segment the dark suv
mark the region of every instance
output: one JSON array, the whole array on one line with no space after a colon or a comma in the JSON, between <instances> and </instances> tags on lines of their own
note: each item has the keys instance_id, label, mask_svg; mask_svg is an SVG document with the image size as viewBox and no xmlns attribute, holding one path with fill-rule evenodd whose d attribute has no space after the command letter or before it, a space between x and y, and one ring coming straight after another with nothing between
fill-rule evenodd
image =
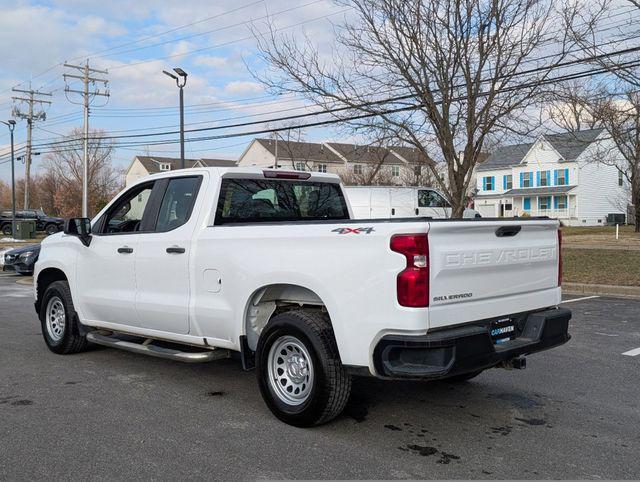
<instances>
[{"instance_id":1,"label":"dark suv","mask_svg":"<svg viewBox=\"0 0 640 482\"><path fill-rule=\"evenodd\" d=\"M48 234L53 234L63 229L64 223L64 219L60 218L47 216L45 213L40 210L16 210L16 220L36 220L36 231L44 231ZM0 228L4 235L12 235L12 211L2 211L0 214Z\"/></svg>"}]
</instances>

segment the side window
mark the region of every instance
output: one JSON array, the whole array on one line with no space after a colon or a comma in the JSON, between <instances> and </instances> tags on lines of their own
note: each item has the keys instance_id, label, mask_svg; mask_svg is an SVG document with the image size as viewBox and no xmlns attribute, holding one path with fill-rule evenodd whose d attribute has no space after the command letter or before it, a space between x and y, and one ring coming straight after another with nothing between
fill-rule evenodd
<instances>
[{"instance_id":1,"label":"side window","mask_svg":"<svg viewBox=\"0 0 640 482\"><path fill-rule=\"evenodd\" d=\"M141 221L149 200L153 187L154 183L150 183L139 186L124 194L107 213L105 220L102 226L101 232L105 234L114 234L134 232L139 231Z\"/></svg>"},{"instance_id":2,"label":"side window","mask_svg":"<svg viewBox=\"0 0 640 482\"><path fill-rule=\"evenodd\" d=\"M444 198L434 191L426 190L419 190L418 193L418 207L429 207L431 208L436 207L448 207L448 204Z\"/></svg>"},{"instance_id":3,"label":"side window","mask_svg":"<svg viewBox=\"0 0 640 482\"><path fill-rule=\"evenodd\" d=\"M155 231L158 232L164 232L172 230L184 224L189 220L197 195L201 179L201 177L188 177L171 179L168 184L163 198L159 213Z\"/></svg>"}]
</instances>

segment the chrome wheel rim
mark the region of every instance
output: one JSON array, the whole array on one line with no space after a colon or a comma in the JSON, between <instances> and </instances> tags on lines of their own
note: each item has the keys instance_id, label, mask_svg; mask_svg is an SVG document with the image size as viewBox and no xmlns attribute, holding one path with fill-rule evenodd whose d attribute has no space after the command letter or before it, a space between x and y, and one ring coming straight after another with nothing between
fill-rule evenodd
<instances>
[{"instance_id":1,"label":"chrome wheel rim","mask_svg":"<svg viewBox=\"0 0 640 482\"><path fill-rule=\"evenodd\" d=\"M314 380L314 370L311 357L307 349L301 341L294 337L287 335L277 339L270 348L268 359L268 369L269 383L273 391L280 400L290 405L299 405L303 403L309 398Z\"/></svg>"},{"instance_id":2,"label":"chrome wheel rim","mask_svg":"<svg viewBox=\"0 0 640 482\"><path fill-rule=\"evenodd\" d=\"M61 298L54 296L49 299L46 310L46 327L49 337L54 341L60 341L64 335L66 320L65 310Z\"/></svg>"}]
</instances>

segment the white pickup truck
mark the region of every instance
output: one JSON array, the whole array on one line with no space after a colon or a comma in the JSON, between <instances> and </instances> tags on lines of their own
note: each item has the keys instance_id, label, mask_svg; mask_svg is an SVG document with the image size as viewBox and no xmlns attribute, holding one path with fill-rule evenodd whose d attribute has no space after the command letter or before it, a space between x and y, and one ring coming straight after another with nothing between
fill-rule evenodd
<instances>
[{"instance_id":1,"label":"white pickup truck","mask_svg":"<svg viewBox=\"0 0 640 482\"><path fill-rule=\"evenodd\" d=\"M387 378L466 380L491 367L524 368L524 356L568 342L570 311L557 307L561 300L560 238L557 221L545 219L510 220L498 219L434 220L419 218L384 220L354 220L337 176L327 174L246 168L201 168L164 173L144 178L117 196L93 220L78 218L66 221L64 232L45 238L34 275L35 303L46 344L56 354L76 353L95 343L176 360L198 362L236 355L247 369L255 367L262 397L275 416L295 426L317 425L338 416L347 402L353 374Z\"/></svg>"}]
</instances>

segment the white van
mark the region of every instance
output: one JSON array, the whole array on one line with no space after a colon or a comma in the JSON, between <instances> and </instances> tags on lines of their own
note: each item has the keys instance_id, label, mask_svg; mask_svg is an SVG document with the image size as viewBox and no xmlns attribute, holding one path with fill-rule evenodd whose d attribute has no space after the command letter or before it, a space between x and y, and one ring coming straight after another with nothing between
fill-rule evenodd
<instances>
[{"instance_id":1,"label":"white van","mask_svg":"<svg viewBox=\"0 0 640 482\"><path fill-rule=\"evenodd\" d=\"M430 187L389 187L367 186L346 186L345 190L356 219L375 219L397 217L403 218L410 217L430 217L436 219L449 218L451 214L450 204L441 193ZM479 213L472 209L465 209L463 217L468 218L481 217Z\"/></svg>"}]
</instances>

